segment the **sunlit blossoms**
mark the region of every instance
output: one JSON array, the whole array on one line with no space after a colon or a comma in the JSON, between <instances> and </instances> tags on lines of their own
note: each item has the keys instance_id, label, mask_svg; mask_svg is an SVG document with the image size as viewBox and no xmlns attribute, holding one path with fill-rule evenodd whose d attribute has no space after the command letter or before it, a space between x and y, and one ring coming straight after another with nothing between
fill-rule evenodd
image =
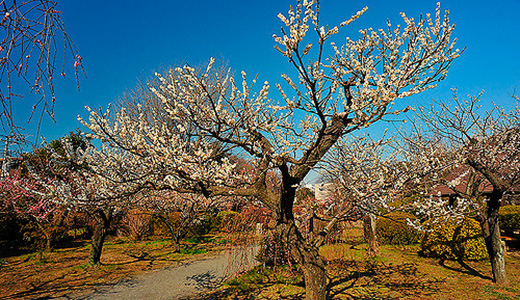
<instances>
[{"instance_id":1,"label":"sunlit blossoms","mask_svg":"<svg viewBox=\"0 0 520 300\"><path fill-rule=\"evenodd\" d=\"M272 210L277 221L275 230L304 271L308 299L325 299L326 283L325 266L317 251L327 231L305 238L295 224L293 209L296 190L310 172L342 137L373 124L385 116L398 114L409 109L393 109L394 101L430 88L444 78L451 63L459 54L451 37L454 27L449 21L447 11L441 19L439 6L434 21L428 16L417 22L403 14L404 27L390 25L384 30L363 29L358 37L347 38L345 46L339 46L331 41L343 28L363 15L364 8L336 27L321 25L317 5L314 1L302 1L288 11L288 15L279 14L283 27L281 35L273 36L281 51L295 71L282 74L283 84L275 84L277 92L273 94L270 82L258 83L258 76L251 79L244 71L237 79L231 70L220 65L212 58L204 68L194 68L188 65L177 67L157 76L140 99L122 105L112 111L91 110L89 119L81 121L104 146L92 152L91 166L105 179L125 187L174 191L180 193L198 193L208 197L223 195L245 196L260 202ZM276 174L278 188L270 188L268 174ZM252 171L242 172L239 160L247 161ZM384 183L385 179L376 176L374 184ZM405 184L396 173L394 183ZM355 191L359 195L368 192L364 187Z\"/></svg>"}]
</instances>

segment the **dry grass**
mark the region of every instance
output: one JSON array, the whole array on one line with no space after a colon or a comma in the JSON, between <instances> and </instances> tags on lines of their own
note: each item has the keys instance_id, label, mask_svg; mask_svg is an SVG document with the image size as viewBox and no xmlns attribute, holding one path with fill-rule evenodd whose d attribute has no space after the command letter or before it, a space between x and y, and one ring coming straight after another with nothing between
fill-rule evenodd
<instances>
[{"instance_id":1,"label":"dry grass","mask_svg":"<svg viewBox=\"0 0 520 300\"><path fill-rule=\"evenodd\" d=\"M175 265L181 260L196 259L203 256L209 251L220 249L224 246L214 242L203 242L184 245L188 250L183 253L172 253L170 240L164 239L134 242L127 239L112 239L105 243L101 259L102 265L98 267L90 267L86 265L89 249L88 241L79 242L57 250L51 253L34 253L0 259L0 299L36 299L50 296L57 297L71 294L78 291L87 290L101 284L113 284L127 277L149 271Z\"/></svg>"},{"instance_id":2,"label":"dry grass","mask_svg":"<svg viewBox=\"0 0 520 300\"><path fill-rule=\"evenodd\" d=\"M418 257L418 246L381 246L381 257L373 259L366 258L366 245L361 242L361 231L353 227L346 235L351 237L344 239L345 243L325 246L320 249L320 253L328 262L327 270L330 281L330 290L329 299L447 299L520 299L520 252L509 253L505 260L509 283L502 286L493 284L491 280L491 268L488 261L441 261L437 259ZM297 270L288 273L286 268L279 270L270 270L260 267L233 280L206 299L303 299L305 290L303 280Z\"/></svg>"}]
</instances>

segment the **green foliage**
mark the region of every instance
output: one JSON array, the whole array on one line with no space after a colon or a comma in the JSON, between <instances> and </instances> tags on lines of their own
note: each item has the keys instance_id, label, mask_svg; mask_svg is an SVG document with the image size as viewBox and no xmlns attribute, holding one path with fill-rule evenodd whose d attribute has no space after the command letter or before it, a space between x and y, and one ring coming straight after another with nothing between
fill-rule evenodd
<instances>
[{"instance_id":1,"label":"green foliage","mask_svg":"<svg viewBox=\"0 0 520 300\"><path fill-rule=\"evenodd\" d=\"M420 239L421 233L411 226L407 224L407 219L414 220L415 216L405 212L391 212L378 219L376 225L377 236L378 240L381 244L398 245L409 245L418 243Z\"/></svg>"},{"instance_id":2,"label":"green foliage","mask_svg":"<svg viewBox=\"0 0 520 300\"><path fill-rule=\"evenodd\" d=\"M443 220L443 223L436 220L432 220L425 223L425 227L431 230L424 235L421 245L419 254L423 256L447 259L457 259L482 260L487 258L487 253L480 226L476 220L470 218L466 218L460 223L454 220Z\"/></svg>"},{"instance_id":3,"label":"green foliage","mask_svg":"<svg viewBox=\"0 0 520 300\"><path fill-rule=\"evenodd\" d=\"M209 214L204 214L195 219L190 228L191 233L196 236L206 235L207 234L211 231L212 218Z\"/></svg>"},{"instance_id":4,"label":"green foliage","mask_svg":"<svg viewBox=\"0 0 520 300\"><path fill-rule=\"evenodd\" d=\"M187 242L190 243L194 244L205 243L213 242L216 239L211 237L194 236L196 237L191 237L186 239Z\"/></svg>"},{"instance_id":5,"label":"green foliage","mask_svg":"<svg viewBox=\"0 0 520 300\"><path fill-rule=\"evenodd\" d=\"M499 215L499 223L501 227L507 227L520 228L520 206L512 205L508 205L500 208Z\"/></svg>"},{"instance_id":6,"label":"green foliage","mask_svg":"<svg viewBox=\"0 0 520 300\"><path fill-rule=\"evenodd\" d=\"M190 255L200 254L207 253L207 250L203 249L180 249L179 253L181 254Z\"/></svg>"}]
</instances>

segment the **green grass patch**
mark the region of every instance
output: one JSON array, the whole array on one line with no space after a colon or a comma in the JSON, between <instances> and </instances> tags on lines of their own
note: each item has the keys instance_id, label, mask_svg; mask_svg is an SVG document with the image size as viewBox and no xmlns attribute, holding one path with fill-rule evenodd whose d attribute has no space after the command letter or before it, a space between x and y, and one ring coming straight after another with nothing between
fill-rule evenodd
<instances>
[{"instance_id":1,"label":"green grass patch","mask_svg":"<svg viewBox=\"0 0 520 300\"><path fill-rule=\"evenodd\" d=\"M195 237L191 237L186 239L186 242L194 244L205 243L209 243L214 241L215 239L214 237L196 236Z\"/></svg>"},{"instance_id":2,"label":"green grass patch","mask_svg":"<svg viewBox=\"0 0 520 300\"><path fill-rule=\"evenodd\" d=\"M188 255L203 254L209 252L205 249L191 249L187 248L189 249L182 249L178 252L181 254Z\"/></svg>"}]
</instances>

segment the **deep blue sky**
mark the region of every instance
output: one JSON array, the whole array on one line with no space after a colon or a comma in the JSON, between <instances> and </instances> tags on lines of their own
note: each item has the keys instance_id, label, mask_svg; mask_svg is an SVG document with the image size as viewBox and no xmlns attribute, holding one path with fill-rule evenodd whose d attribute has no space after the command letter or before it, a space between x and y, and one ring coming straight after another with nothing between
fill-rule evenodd
<instances>
[{"instance_id":1,"label":"deep blue sky","mask_svg":"<svg viewBox=\"0 0 520 300\"><path fill-rule=\"evenodd\" d=\"M280 74L289 67L284 58L274 48L273 33L279 33L280 23L276 16L278 12L286 13L293 1L281 0L258 1L236 0L171 1L101 0L80 1L76 0L60 0L58 8L62 13L66 28L83 59L87 77L81 79L81 91L77 91L73 75L56 83L56 124L46 118L42 124L41 134L49 140L60 137L77 128L84 128L76 119L78 114L86 117L85 105L105 108L123 92L135 86L138 77L149 77L156 69L188 62L193 65L204 63L211 57L227 60L235 71L245 70L251 76L258 73L261 81L280 82ZM483 100L506 104L511 103L508 95L520 86L520 0L477 1L449 0L441 3L443 9L449 8L452 22L457 24L455 35L459 40L458 48L468 47L462 57L455 61L447 79L436 89L412 100L423 103L434 97L438 99L449 99L451 95L450 88L458 88L460 95L477 94L484 89ZM346 19L366 5L370 8L354 25L347 28L339 35L355 37L358 29L368 27L383 28L388 17L394 25L400 22L400 10L417 19L420 13L434 13L437 1L430 0L390 1L377 0L357 1L322 0L321 24L335 25ZM27 114L27 105L20 105L14 112L27 134L34 134L35 122L26 125L23 121ZM271 98L278 95L273 88Z\"/></svg>"}]
</instances>

